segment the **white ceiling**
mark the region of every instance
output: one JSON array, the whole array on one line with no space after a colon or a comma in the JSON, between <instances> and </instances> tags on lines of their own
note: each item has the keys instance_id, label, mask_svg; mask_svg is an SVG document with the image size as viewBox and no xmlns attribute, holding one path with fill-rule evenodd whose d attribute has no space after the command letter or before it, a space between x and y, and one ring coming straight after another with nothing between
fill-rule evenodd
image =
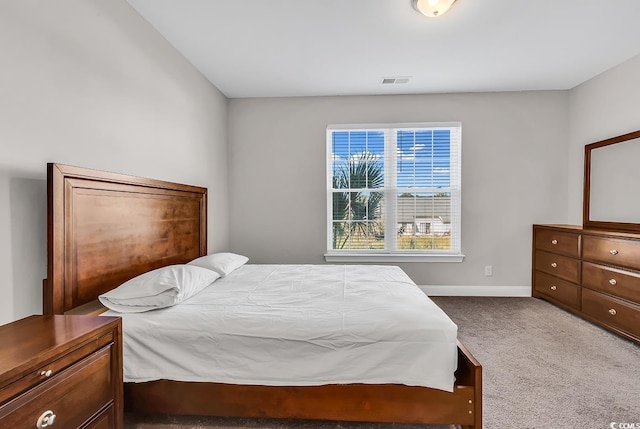
<instances>
[{"instance_id":1,"label":"white ceiling","mask_svg":"<svg viewBox=\"0 0 640 429\"><path fill-rule=\"evenodd\" d=\"M410 0L129 0L127 1L220 90L229 98L371 94L402 94L569 89L640 53L640 0L457 0L446 15L436 18L427 18L414 11ZM408 84L381 85L384 77L410 77Z\"/></svg>"}]
</instances>

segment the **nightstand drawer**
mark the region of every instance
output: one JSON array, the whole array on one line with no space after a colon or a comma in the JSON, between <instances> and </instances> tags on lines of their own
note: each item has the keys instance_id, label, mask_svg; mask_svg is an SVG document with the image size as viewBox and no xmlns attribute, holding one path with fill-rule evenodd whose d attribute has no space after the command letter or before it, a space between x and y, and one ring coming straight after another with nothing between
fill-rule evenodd
<instances>
[{"instance_id":1,"label":"nightstand drawer","mask_svg":"<svg viewBox=\"0 0 640 429\"><path fill-rule=\"evenodd\" d=\"M86 426L82 429L111 429L116 426L116 419L115 414L114 407L112 404L95 418Z\"/></svg>"},{"instance_id":2,"label":"nightstand drawer","mask_svg":"<svg viewBox=\"0 0 640 429\"><path fill-rule=\"evenodd\" d=\"M112 403L114 399L114 387L112 383L112 346L107 346L61 372L22 395L0 407L0 427L16 429L34 429L39 418L47 413L55 415L54 426L66 429L79 428L91 419L96 413Z\"/></svg>"},{"instance_id":3,"label":"nightstand drawer","mask_svg":"<svg viewBox=\"0 0 640 429\"><path fill-rule=\"evenodd\" d=\"M575 234L564 232L560 232L555 230L538 228L536 229L535 246L538 249L568 256L575 258L579 258L579 234Z\"/></svg>"},{"instance_id":4,"label":"nightstand drawer","mask_svg":"<svg viewBox=\"0 0 640 429\"><path fill-rule=\"evenodd\" d=\"M34 386L56 375L62 370L79 361L97 350L114 341L113 331L109 333L60 358L38 368L34 371L10 384L0 390L0 403L8 400L16 396Z\"/></svg>"},{"instance_id":5,"label":"nightstand drawer","mask_svg":"<svg viewBox=\"0 0 640 429\"><path fill-rule=\"evenodd\" d=\"M535 291L546 296L556 300L575 309L579 309L580 304L579 291L578 285L566 281L538 271L535 271Z\"/></svg>"},{"instance_id":6,"label":"nightstand drawer","mask_svg":"<svg viewBox=\"0 0 640 429\"><path fill-rule=\"evenodd\" d=\"M574 283L579 283L580 261L569 257L537 250L535 254L536 259L535 266L536 270L545 272L552 275Z\"/></svg>"}]
</instances>

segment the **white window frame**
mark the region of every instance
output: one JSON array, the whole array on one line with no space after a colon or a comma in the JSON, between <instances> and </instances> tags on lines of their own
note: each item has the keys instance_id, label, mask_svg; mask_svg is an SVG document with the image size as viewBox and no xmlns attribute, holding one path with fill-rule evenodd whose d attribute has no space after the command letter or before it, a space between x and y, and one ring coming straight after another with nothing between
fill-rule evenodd
<instances>
[{"instance_id":1,"label":"white window frame","mask_svg":"<svg viewBox=\"0 0 640 429\"><path fill-rule=\"evenodd\" d=\"M383 124L350 124L328 125L326 129L326 149L327 229L327 251L324 256L327 262L462 262L464 258L461 249L461 154L462 127L460 122L439 122L437 123L405 123ZM337 131L385 131L385 199L388 203L387 208L395 204L397 196L396 187L396 138L398 130L423 129L446 128L457 134L451 136L451 168L456 170L451 173L451 202L452 206L451 221L451 249L399 250L360 250L332 249L333 207L333 163L332 132ZM391 243L393 248L396 248L397 223L394 209L391 214L385 213L385 235L387 239L386 243Z\"/></svg>"}]
</instances>

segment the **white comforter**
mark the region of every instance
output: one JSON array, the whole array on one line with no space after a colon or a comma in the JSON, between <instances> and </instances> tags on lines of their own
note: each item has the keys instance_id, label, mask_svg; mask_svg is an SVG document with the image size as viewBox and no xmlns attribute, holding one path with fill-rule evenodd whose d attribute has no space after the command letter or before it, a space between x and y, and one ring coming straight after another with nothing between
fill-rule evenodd
<instances>
[{"instance_id":1,"label":"white comforter","mask_svg":"<svg viewBox=\"0 0 640 429\"><path fill-rule=\"evenodd\" d=\"M123 314L109 311L103 314L123 317L124 376L125 382L145 382L159 379L265 385L312 385L358 383L393 383L422 386L452 391L457 360L457 326L411 280L400 268L386 266L286 265L245 265L224 278L216 281L193 297L173 307L141 313Z\"/></svg>"}]
</instances>

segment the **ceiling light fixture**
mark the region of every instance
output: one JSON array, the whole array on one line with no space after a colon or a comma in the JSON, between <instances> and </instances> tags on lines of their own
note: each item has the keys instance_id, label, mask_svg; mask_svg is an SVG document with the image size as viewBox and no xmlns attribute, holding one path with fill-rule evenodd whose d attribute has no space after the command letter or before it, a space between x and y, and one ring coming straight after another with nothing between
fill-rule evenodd
<instances>
[{"instance_id":1,"label":"ceiling light fixture","mask_svg":"<svg viewBox=\"0 0 640 429\"><path fill-rule=\"evenodd\" d=\"M412 0L413 6L417 11L428 17L437 17L447 12L451 6L456 0Z\"/></svg>"}]
</instances>

